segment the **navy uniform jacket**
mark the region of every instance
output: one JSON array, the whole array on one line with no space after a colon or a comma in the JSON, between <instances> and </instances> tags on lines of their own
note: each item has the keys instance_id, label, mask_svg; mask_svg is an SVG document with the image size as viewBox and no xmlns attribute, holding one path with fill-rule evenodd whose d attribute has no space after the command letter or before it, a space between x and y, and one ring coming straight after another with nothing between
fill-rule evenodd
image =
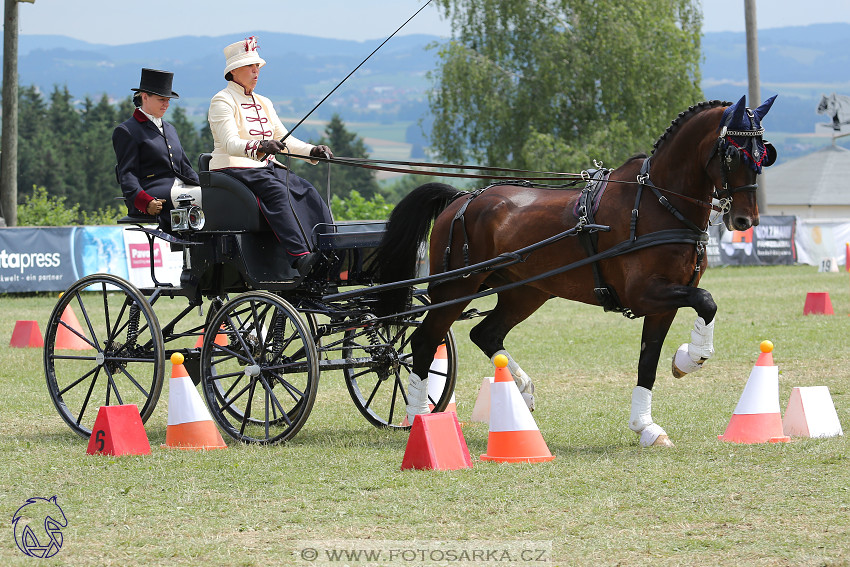
<instances>
[{"instance_id":1,"label":"navy uniform jacket","mask_svg":"<svg viewBox=\"0 0 850 567\"><path fill-rule=\"evenodd\" d=\"M192 168L181 145L175 128L163 120L163 133L137 108L132 117L116 127L113 132L112 141L118 164L117 174L127 206L132 210L136 209L145 212L148 203L154 198L165 198L170 209L170 191L176 177L182 179L184 183L191 185L200 185L198 175Z\"/></svg>"}]
</instances>

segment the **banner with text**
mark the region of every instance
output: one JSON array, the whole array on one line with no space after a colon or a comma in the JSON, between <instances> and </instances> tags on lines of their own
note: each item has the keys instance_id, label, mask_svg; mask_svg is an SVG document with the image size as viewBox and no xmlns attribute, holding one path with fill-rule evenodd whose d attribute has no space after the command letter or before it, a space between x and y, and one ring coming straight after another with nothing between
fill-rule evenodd
<instances>
[{"instance_id":1,"label":"banner with text","mask_svg":"<svg viewBox=\"0 0 850 567\"><path fill-rule=\"evenodd\" d=\"M792 264L797 263L796 232L796 216L761 216L759 225L744 231L728 231L723 224L709 227L709 242L707 250L709 266L732 265L769 265Z\"/></svg>"}]
</instances>

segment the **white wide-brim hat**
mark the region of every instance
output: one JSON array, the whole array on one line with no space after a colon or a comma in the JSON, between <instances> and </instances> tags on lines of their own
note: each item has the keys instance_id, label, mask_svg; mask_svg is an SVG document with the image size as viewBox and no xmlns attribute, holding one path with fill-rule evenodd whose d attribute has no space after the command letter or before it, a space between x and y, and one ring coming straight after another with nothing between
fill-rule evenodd
<instances>
[{"instance_id":1,"label":"white wide-brim hat","mask_svg":"<svg viewBox=\"0 0 850 567\"><path fill-rule=\"evenodd\" d=\"M226 66L223 72L225 76L234 69L248 65L257 64L261 67L265 65L266 61L259 57L257 50L258 48L256 36L252 36L244 40L228 45L223 51L226 58Z\"/></svg>"}]
</instances>

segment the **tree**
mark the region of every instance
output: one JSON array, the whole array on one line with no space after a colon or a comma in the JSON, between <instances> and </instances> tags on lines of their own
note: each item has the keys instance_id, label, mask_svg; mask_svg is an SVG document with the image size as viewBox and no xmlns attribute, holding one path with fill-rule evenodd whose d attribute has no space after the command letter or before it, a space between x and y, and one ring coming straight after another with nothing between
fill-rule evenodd
<instances>
[{"instance_id":1,"label":"tree","mask_svg":"<svg viewBox=\"0 0 850 567\"><path fill-rule=\"evenodd\" d=\"M430 76L436 85L428 99L434 118L430 146L447 161L475 161L493 166L578 172L590 165L589 157L618 165L633 153L647 150L678 113L702 98L699 73L701 17L699 0L439 0L453 27L455 38L439 50L440 64Z\"/></svg>"},{"instance_id":2,"label":"tree","mask_svg":"<svg viewBox=\"0 0 850 567\"><path fill-rule=\"evenodd\" d=\"M72 202L79 203L82 211L92 211L115 203L115 197L122 195L115 177L115 156L111 144L111 136L116 123L115 109L110 103L108 97L104 93L96 105L91 98L86 97L82 114L83 130L78 143L82 153L83 176L69 195Z\"/></svg>"},{"instance_id":3,"label":"tree","mask_svg":"<svg viewBox=\"0 0 850 567\"><path fill-rule=\"evenodd\" d=\"M214 139L208 119L205 119L202 124L199 131L199 147L200 153L211 153L214 148ZM192 167L196 167L195 163Z\"/></svg>"},{"instance_id":4,"label":"tree","mask_svg":"<svg viewBox=\"0 0 850 567\"><path fill-rule=\"evenodd\" d=\"M116 111L116 125L124 121L132 116L135 110L135 106L133 103L132 96L127 96L119 102Z\"/></svg>"},{"instance_id":5,"label":"tree","mask_svg":"<svg viewBox=\"0 0 850 567\"><path fill-rule=\"evenodd\" d=\"M57 145L52 137L47 120L48 108L43 96L35 86L30 86L19 91L18 118L19 122L18 129L17 198L18 202L27 195L31 194L34 185L46 186L48 181L44 164L44 157L46 152Z\"/></svg>"},{"instance_id":6,"label":"tree","mask_svg":"<svg viewBox=\"0 0 850 567\"><path fill-rule=\"evenodd\" d=\"M333 164L330 171L331 192L333 196L347 198L352 191L356 190L364 199L369 200L379 192L379 188L375 175L375 170ZM338 114L334 114L325 129L325 135L317 141L310 141L315 144L323 144L329 146L336 156L340 156L356 158L368 158L369 154L364 141L354 133L347 130L344 123ZM324 195L323 189L327 184L327 166L312 167L306 164L293 162L293 170L300 176L308 180Z\"/></svg>"},{"instance_id":7,"label":"tree","mask_svg":"<svg viewBox=\"0 0 850 567\"><path fill-rule=\"evenodd\" d=\"M82 162L82 151L79 145L74 143L73 136L81 131L82 120L78 111L74 106L72 97L66 85L62 88L55 86L50 98L50 106L47 112L47 124L51 131L54 142L44 148L43 165L45 172L44 187L51 187L51 193L55 195L68 195L74 192L73 188L79 187L84 177ZM62 140L63 143L55 143L55 140Z\"/></svg>"},{"instance_id":8,"label":"tree","mask_svg":"<svg viewBox=\"0 0 850 567\"><path fill-rule=\"evenodd\" d=\"M210 152L212 148L206 149L202 149L198 130L187 117L184 109L181 106L175 105L170 109L169 115L164 119L172 124L177 132L181 145L185 152L190 163L195 167L197 162L198 155L204 151Z\"/></svg>"}]
</instances>

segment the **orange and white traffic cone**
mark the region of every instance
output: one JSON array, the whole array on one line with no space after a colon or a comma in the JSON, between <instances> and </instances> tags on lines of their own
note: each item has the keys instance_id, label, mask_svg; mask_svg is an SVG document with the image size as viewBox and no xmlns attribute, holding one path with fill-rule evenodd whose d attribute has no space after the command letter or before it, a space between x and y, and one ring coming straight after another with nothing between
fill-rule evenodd
<instances>
[{"instance_id":1,"label":"orange and white traffic cone","mask_svg":"<svg viewBox=\"0 0 850 567\"><path fill-rule=\"evenodd\" d=\"M67 304L60 319L60 323L57 328L55 342L55 349L82 350L86 350L94 348L91 344L82 338L86 336L70 304ZM68 327L62 325L63 321Z\"/></svg>"},{"instance_id":2,"label":"orange and white traffic cone","mask_svg":"<svg viewBox=\"0 0 850 567\"><path fill-rule=\"evenodd\" d=\"M221 346L228 346L228 341L227 337L223 332L218 332L214 340L214 344ZM205 329L202 329L201 335L199 336L195 345L195 348L201 348L203 345Z\"/></svg>"},{"instance_id":3,"label":"orange and white traffic cone","mask_svg":"<svg viewBox=\"0 0 850 567\"><path fill-rule=\"evenodd\" d=\"M191 380L183 364L184 358L179 352L171 355L172 369L172 376L169 382L169 396L168 419L166 434L166 442L163 447L192 450L213 449L223 449L227 447L194 385Z\"/></svg>"},{"instance_id":4,"label":"orange and white traffic cone","mask_svg":"<svg viewBox=\"0 0 850 567\"><path fill-rule=\"evenodd\" d=\"M445 344L441 343L438 347L431 365L429 369L428 382L427 386L429 399L429 407L433 412L434 406L431 400L435 401L439 400L443 392L447 378L448 367L447 352ZM456 401L454 391L448 405L444 411L457 413Z\"/></svg>"},{"instance_id":5,"label":"orange and white traffic cone","mask_svg":"<svg viewBox=\"0 0 850 567\"><path fill-rule=\"evenodd\" d=\"M750 444L770 442L787 442L791 438L784 435L779 403L778 382L778 367L773 364L772 351L774 347L771 341L765 340L760 345L761 353L753 369L724 434L717 437L721 440L738 443Z\"/></svg>"},{"instance_id":6,"label":"orange and white traffic cone","mask_svg":"<svg viewBox=\"0 0 850 567\"><path fill-rule=\"evenodd\" d=\"M494 360L496 367L494 382L490 387L490 416L487 454L480 455L481 460L503 462L537 462L550 461L556 458L550 452L512 376L507 368L508 360L505 355L497 355Z\"/></svg>"}]
</instances>

